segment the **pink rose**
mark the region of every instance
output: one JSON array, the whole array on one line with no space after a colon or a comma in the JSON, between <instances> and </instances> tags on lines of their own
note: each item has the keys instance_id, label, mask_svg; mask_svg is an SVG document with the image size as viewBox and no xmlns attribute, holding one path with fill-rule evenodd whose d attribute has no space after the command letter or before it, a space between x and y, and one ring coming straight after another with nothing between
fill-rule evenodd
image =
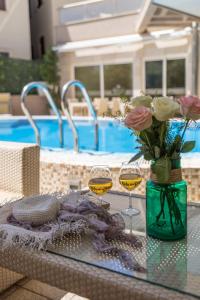
<instances>
[{"instance_id":1,"label":"pink rose","mask_svg":"<svg viewBox=\"0 0 200 300\"><path fill-rule=\"evenodd\" d=\"M182 96L178 101L180 104L180 108L181 114L187 118L188 119L195 120L200 119L200 100L198 97L194 96Z\"/></svg>"},{"instance_id":2,"label":"pink rose","mask_svg":"<svg viewBox=\"0 0 200 300\"><path fill-rule=\"evenodd\" d=\"M149 108L143 106L139 106L132 110L127 115L125 119L125 125L129 128L133 129L137 131L141 131L148 128L152 125L152 114Z\"/></svg>"}]
</instances>

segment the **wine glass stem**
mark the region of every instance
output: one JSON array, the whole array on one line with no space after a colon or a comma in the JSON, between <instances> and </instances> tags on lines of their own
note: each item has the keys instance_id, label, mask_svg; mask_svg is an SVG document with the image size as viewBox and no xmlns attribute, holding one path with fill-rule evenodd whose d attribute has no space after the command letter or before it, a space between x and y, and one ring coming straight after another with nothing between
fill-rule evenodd
<instances>
[{"instance_id":1,"label":"wine glass stem","mask_svg":"<svg viewBox=\"0 0 200 300\"><path fill-rule=\"evenodd\" d=\"M99 196L99 199L101 206L103 202L103 200L102 196Z\"/></svg>"},{"instance_id":2,"label":"wine glass stem","mask_svg":"<svg viewBox=\"0 0 200 300\"><path fill-rule=\"evenodd\" d=\"M133 231L133 218L134 217L130 216L130 231L131 235Z\"/></svg>"},{"instance_id":3,"label":"wine glass stem","mask_svg":"<svg viewBox=\"0 0 200 300\"><path fill-rule=\"evenodd\" d=\"M130 191L129 196L129 208L132 209L133 208L132 203L132 193Z\"/></svg>"}]
</instances>

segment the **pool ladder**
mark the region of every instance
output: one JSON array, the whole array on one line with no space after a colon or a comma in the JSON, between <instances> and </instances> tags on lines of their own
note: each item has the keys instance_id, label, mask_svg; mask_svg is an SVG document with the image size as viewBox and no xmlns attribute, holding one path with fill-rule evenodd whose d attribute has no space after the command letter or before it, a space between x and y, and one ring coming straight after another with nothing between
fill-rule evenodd
<instances>
[{"instance_id":1,"label":"pool ladder","mask_svg":"<svg viewBox=\"0 0 200 300\"><path fill-rule=\"evenodd\" d=\"M24 113L27 117L35 133L36 138L36 142L40 147L41 143L41 142L39 130L37 126L25 104L26 98L28 94L31 90L37 88L35 89L41 90L46 97L48 101L49 104L57 117L59 126L59 137L60 147L63 147L63 129L62 118L56 105L49 91L47 86L43 83L37 82L33 82L29 83L25 86L24 87L21 94L21 107Z\"/></svg>"},{"instance_id":2,"label":"pool ladder","mask_svg":"<svg viewBox=\"0 0 200 300\"><path fill-rule=\"evenodd\" d=\"M98 128L98 122L96 113L92 104L91 100L83 83L77 80L71 80L64 85L62 89L61 96L61 107L64 114L72 130L74 142L74 150L75 152L79 152L79 139L77 130L73 120L70 113L69 106L69 102L66 96L69 89L69 88L73 86L79 88L82 94L85 99L88 106L89 111L92 117L94 122L95 134L95 150L98 150L99 145Z\"/></svg>"}]
</instances>

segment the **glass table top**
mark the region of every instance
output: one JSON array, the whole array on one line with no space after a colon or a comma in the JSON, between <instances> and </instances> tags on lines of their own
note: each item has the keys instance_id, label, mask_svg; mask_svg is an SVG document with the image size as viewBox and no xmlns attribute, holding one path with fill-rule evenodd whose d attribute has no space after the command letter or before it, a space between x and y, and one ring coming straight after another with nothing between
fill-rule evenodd
<instances>
[{"instance_id":1,"label":"glass table top","mask_svg":"<svg viewBox=\"0 0 200 300\"><path fill-rule=\"evenodd\" d=\"M131 271L122 264L117 258L107 254L100 254L95 251L91 244L89 237L77 235L71 236L56 242L48 251L52 253L83 262L97 267L102 268L128 276L137 278L155 284L179 291L199 298L200 296L200 205L196 204L192 204L188 205L188 233L187 238L179 241L169 242L160 241L146 236L145 229L145 198L136 195L134 201L134 207L139 208L141 212L140 215L129 218L125 218L126 228L126 232L130 232L130 228L140 238L143 244L142 250L127 245L121 242L111 242L116 244L115 245L132 253L137 261L147 270L143 273ZM110 212L114 213L118 212L122 209L128 207L128 198L125 194L115 193L109 193L103 197L111 204Z\"/></svg>"}]
</instances>

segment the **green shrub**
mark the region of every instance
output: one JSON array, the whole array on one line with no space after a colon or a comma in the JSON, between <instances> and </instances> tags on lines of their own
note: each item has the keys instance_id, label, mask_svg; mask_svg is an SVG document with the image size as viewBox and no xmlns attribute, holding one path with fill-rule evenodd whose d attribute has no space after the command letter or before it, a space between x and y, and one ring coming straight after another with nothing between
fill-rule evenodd
<instances>
[{"instance_id":1,"label":"green shrub","mask_svg":"<svg viewBox=\"0 0 200 300\"><path fill-rule=\"evenodd\" d=\"M58 63L58 57L55 51L54 52L51 48L47 50L47 51L43 57L40 68L42 80L46 82L47 82L50 92L54 99L57 103L58 105L60 102L60 91L59 87L60 81L60 77Z\"/></svg>"},{"instance_id":2,"label":"green shrub","mask_svg":"<svg viewBox=\"0 0 200 300\"><path fill-rule=\"evenodd\" d=\"M42 79L40 68L41 62L39 61L30 61L19 59L8 58L4 57L0 57L0 92L8 92L12 94L21 94L21 91L24 86L28 83L32 81L41 81Z\"/></svg>"}]
</instances>

